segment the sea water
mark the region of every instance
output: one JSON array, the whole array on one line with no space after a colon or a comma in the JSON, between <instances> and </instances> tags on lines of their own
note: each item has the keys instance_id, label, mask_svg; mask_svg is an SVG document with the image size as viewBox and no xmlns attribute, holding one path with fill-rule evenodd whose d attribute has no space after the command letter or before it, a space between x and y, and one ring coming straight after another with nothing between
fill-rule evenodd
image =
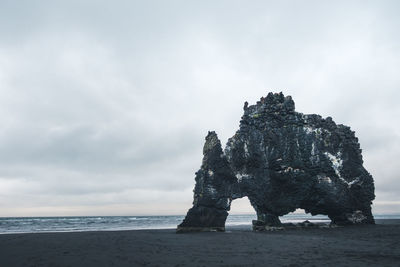
<instances>
[{"instance_id":1,"label":"sea water","mask_svg":"<svg viewBox=\"0 0 400 267\"><path fill-rule=\"evenodd\" d=\"M0 218L0 234L11 233L24 233L47 232L68 232L91 231L137 230L142 229L172 229L182 222L184 215L178 215L176 216L108 216L62 217L6 217ZM314 222L330 222L329 218L323 215L313 216L306 214L290 214L280 217L282 222L290 222L295 223L307 220ZM256 219L256 214L252 215L229 215L227 219L226 226L251 225L252 220ZM400 219L400 215L375 215L375 219Z\"/></svg>"}]
</instances>

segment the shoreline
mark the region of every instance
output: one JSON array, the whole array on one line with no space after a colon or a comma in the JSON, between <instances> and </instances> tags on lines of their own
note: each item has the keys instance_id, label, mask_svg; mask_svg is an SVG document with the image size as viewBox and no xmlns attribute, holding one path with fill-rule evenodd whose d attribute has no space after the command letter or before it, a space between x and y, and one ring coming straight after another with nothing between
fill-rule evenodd
<instances>
[{"instance_id":1,"label":"shoreline","mask_svg":"<svg viewBox=\"0 0 400 267\"><path fill-rule=\"evenodd\" d=\"M55 234L60 233L73 233L96 232L113 232L136 231L148 231L171 230L176 230L176 227L164 227L162 228L152 228L130 229L105 229L103 230L99 229L87 230L75 230L69 231L65 230L55 231L45 231L23 232L0 232L0 236L5 235L13 235L38 234L51 233ZM237 230L244 231L252 231L252 224L235 224L233 225L226 225L225 231ZM375 219L375 225L386 224L384 225L391 224L400 224L400 219ZM352 226L344 226L347 227L354 227ZM284 230L289 230L288 228ZM329 222L326 223L329 224Z\"/></svg>"},{"instance_id":2,"label":"shoreline","mask_svg":"<svg viewBox=\"0 0 400 267\"><path fill-rule=\"evenodd\" d=\"M381 221L375 225L359 225L325 229L321 228L292 229L270 232L254 232L249 230L249 226L228 226L225 232L209 232L176 234L174 229L108 231L37 233L0 235L0 266L322 266L397 266L400 261L400 220Z\"/></svg>"}]
</instances>

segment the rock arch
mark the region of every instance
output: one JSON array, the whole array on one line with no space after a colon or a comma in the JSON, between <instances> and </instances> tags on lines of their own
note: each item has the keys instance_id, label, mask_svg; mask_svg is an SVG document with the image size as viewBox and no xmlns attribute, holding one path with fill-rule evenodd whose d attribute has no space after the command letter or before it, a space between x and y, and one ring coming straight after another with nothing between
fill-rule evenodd
<instances>
[{"instance_id":1,"label":"rock arch","mask_svg":"<svg viewBox=\"0 0 400 267\"><path fill-rule=\"evenodd\" d=\"M325 214L336 224L375 223L371 211L371 205L374 198L374 184L372 176L365 170L358 140L348 126L336 124L330 117L326 118L314 114L308 115L296 112L294 102L290 96L285 97L282 93L277 94L269 93L267 97L263 97L254 105L249 106L246 101L244 108L244 114L241 119L239 130L228 141L223 152L220 140L215 132L208 132L203 150L203 158L201 168L196 172L193 207L189 210L184 220L178 227L178 231L198 231L211 230L224 231L225 223L232 200L246 196L257 213L258 224L273 226L280 225L279 217L300 208L313 215Z\"/></svg>"}]
</instances>

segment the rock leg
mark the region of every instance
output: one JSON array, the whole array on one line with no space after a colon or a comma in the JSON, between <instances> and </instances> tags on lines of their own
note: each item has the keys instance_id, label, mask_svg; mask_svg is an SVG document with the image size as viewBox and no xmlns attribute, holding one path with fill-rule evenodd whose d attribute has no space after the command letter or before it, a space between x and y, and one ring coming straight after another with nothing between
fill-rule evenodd
<instances>
[{"instance_id":1,"label":"rock leg","mask_svg":"<svg viewBox=\"0 0 400 267\"><path fill-rule=\"evenodd\" d=\"M227 160L223 153L220 142L215 132L210 132L207 136L203 151L204 156L200 170L196 172L193 207L188 212L184 220L177 228L177 232L206 231L225 231L225 222L228 215L232 198L232 188L236 180Z\"/></svg>"},{"instance_id":2,"label":"rock leg","mask_svg":"<svg viewBox=\"0 0 400 267\"><path fill-rule=\"evenodd\" d=\"M187 215L181 224L177 228L177 232L183 232L204 231L225 231L225 222L228 215L227 211L223 209L218 209L210 207L197 206L192 208L188 211Z\"/></svg>"},{"instance_id":3,"label":"rock leg","mask_svg":"<svg viewBox=\"0 0 400 267\"><path fill-rule=\"evenodd\" d=\"M253 230L256 231L262 231L267 230L270 228L274 228L278 227L278 228L282 226L282 225L278 216L270 213L257 213L257 220L253 220Z\"/></svg>"},{"instance_id":4,"label":"rock leg","mask_svg":"<svg viewBox=\"0 0 400 267\"><path fill-rule=\"evenodd\" d=\"M344 225L365 224L374 224L375 222L373 218L372 214L370 210L366 211L356 210L355 211L346 213L336 214L331 214L327 216L332 220L331 224Z\"/></svg>"}]
</instances>

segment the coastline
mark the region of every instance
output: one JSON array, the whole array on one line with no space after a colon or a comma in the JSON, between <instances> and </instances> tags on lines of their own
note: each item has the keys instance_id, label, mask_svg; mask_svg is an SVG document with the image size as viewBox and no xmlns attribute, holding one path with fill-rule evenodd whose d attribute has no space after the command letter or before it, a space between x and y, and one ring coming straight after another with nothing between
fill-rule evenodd
<instances>
[{"instance_id":1,"label":"coastline","mask_svg":"<svg viewBox=\"0 0 400 267\"><path fill-rule=\"evenodd\" d=\"M245 266L318 266L322 265L331 266L397 266L400 261L400 220L377 220L377 225L365 225L351 226L327 229L293 229L271 232L252 232L250 226L228 226L226 232L218 233L194 233L176 234L174 229L147 230L105 231L8 234L0 235L0 266L7 266Z\"/></svg>"},{"instance_id":2,"label":"coastline","mask_svg":"<svg viewBox=\"0 0 400 267\"><path fill-rule=\"evenodd\" d=\"M67 233L98 232L108 232L131 231L135 231L150 230L148 231L157 230L176 230L178 226L170 226L166 227L160 226L156 227L134 228L125 227L123 228L114 228L96 229L84 228L80 229L68 230L52 230L30 231L2 232L0 227L0 235L7 235L30 234L55 233ZM252 225L248 223L226 223L226 231L235 230L241 230L252 231ZM400 216L396 215L395 219L375 219L376 224L400 224ZM303 218L303 220L294 220L284 221L284 223L293 223L297 224L306 220L310 220L312 222L327 224L330 223L326 220L322 220L310 218Z\"/></svg>"}]
</instances>

